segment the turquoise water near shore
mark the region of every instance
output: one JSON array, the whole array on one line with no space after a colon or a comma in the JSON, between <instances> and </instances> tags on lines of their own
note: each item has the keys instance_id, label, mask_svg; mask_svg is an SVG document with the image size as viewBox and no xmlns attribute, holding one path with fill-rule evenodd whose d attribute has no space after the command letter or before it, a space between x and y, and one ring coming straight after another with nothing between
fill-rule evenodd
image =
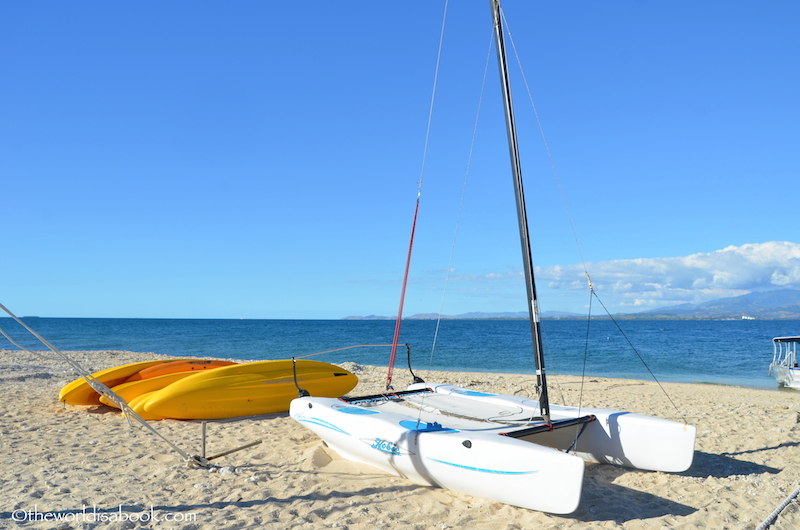
<instances>
[{"instance_id":1,"label":"turquoise water near shore","mask_svg":"<svg viewBox=\"0 0 800 530\"><path fill-rule=\"evenodd\" d=\"M652 376L627 341L631 342L659 381L725 384L757 388L778 389L774 379L766 376L772 356L771 339L776 336L800 335L800 321L775 320L715 321L620 321L623 336L609 320L547 320L542 323L548 373L629 378L651 380ZM393 335L394 321L324 320L211 320L167 319L24 318L25 323L61 350L124 350L156 353L179 357L208 356L249 360L267 360L299 356L360 344L390 344ZM525 373L534 373L528 321L510 320L445 320L441 322L436 345L431 356L436 323L428 320L410 320L403 323L400 343L411 344L412 364L415 369ZM388 365L390 347L380 346L346 350L318 355L314 359L335 363L348 361L381 366ZM0 327L22 346L36 351L46 348L10 318L0 318ZM397 349L396 380L402 381L401 371L406 365L406 348ZM17 349L1 336L0 348Z\"/></svg>"}]
</instances>

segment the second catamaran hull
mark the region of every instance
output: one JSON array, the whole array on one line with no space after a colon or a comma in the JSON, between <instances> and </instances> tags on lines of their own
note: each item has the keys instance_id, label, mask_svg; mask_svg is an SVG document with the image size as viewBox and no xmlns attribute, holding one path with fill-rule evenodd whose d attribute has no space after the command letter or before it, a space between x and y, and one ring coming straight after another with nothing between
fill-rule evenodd
<instances>
[{"instance_id":1,"label":"second catamaran hull","mask_svg":"<svg viewBox=\"0 0 800 530\"><path fill-rule=\"evenodd\" d=\"M579 504L585 465L581 458L547 447L500 435L496 429L470 430L443 427L437 423L420 421L417 416L386 411L381 407L361 407L337 399L305 397L293 400L290 409L291 417L321 437L334 450L344 458L368 464L419 483L436 486L525 508L552 513L565 514L573 512Z\"/></svg>"},{"instance_id":2,"label":"second catamaran hull","mask_svg":"<svg viewBox=\"0 0 800 530\"><path fill-rule=\"evenodd\" d=\"M696 430L694 426L651 416L608 409L579 408L553 405L550 409L552 421L587 415L596 416L596 421L583 425L523 436L519 439L563 450L571 449L589 462L605 463L651 471L680 472L687 470L693 461ZM457 415L474 416L478 407L494 407L496 411L487 413L479 412L485 420L521 421L538 413L538 402L524 397L476 392L449 384L413 384L410 389L429 388L438 394L457 397L456 406L442 412ZM441 409L447 404L437 404ZM507 435L515 436L510 430Z\"/></svg>"}]
</instances>

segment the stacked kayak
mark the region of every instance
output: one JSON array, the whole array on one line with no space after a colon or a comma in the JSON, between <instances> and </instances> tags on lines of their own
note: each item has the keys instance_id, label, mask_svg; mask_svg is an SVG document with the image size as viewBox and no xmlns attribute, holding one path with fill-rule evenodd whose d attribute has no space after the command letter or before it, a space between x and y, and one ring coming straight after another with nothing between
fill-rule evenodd
<instances>
[{"instance_id":1,"label":"stacked kayak","mask_svg":"<svg viewBox=\"0 0 800 530\"><path fill-rule=\"evenodd\" d=\"M110 388L116 394L124 399L133 410L145 419L219 419L289 411L289 403L298 396L297 385L317 397L340 397L354 388L359 380L355 375L335 365L316 361L298 360L294 368L292 360L279 360L242 363L189 359L134 363L97 372L93 376ZM82 377L65 386L59 394L59 399L66 403L78 405L114 404L95 392Z\"/></svg>"},{"instance_id":2,"label":"stacked kayak","mask_svg":"<svg viewBox=\"0 0 800 530\"><path fill-rule=\"evenodd\" d=\"M172 360L147 361L128 364L96 372L92 374L94 378L111 388L126 382L131 377L148 368L177 361ZM79 378L63 387L59 394L59 400L65 403L75 405L99 405L101 396L90 386L84 378Z\"/></svg>"},{"instance_id":3,"label":"stacked kayak","mask_svg":"<svg viewBox=\"0 0 800 530\"><path fill-rule=\"evenodd\" d=\"M127 378L123 383L111 387L113 392L128 402L144 394L159 390L174 382L204 370L212 370L220 367L234 365L234 362L218 360L180 360L160 364L148 367ZM100 402L107 405L116 406L101 395Z\"/></svg>"}]
</instances>

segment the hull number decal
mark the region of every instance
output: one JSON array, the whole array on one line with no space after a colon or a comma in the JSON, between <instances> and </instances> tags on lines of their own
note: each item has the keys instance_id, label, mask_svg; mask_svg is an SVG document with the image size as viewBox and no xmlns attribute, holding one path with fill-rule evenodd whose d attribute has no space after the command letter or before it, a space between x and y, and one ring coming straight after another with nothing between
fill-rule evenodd
<instances>
[{"instance_id":1,"label":"hull number decal","mask_svg":"<svg viewBox=\"0 0 800 530\"><path fill-rule=\"evenodd\" d=\"M401 453L400 448L394 443L389 441L376 438L374 442L370 447L382 452L399 456Z\"/></svg>"},{"instance_id":2,"label":"hull number decal","mask_svg":"<svg viewBox=\"0 0 800 530\"><path fill-rule=\"evenodd\" d=\"M397 444L391 441L380 438L362 438L361 441L370 446L370 448L381 452L395 456L407 456L415 454L402 448Z\"/></svg>"}]
</instances>

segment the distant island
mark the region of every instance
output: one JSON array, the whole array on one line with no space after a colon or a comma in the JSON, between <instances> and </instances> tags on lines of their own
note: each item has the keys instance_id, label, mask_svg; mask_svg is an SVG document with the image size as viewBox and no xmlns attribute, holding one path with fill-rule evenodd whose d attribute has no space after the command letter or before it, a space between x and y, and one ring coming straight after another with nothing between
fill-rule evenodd
<instances>
[{"instance_id":1,"label":"distant island","mask_svg":"<svg viewBox=\"0 0 800 530\"><path fill-rule=\"evenodd\" d=\"M800 290L785 289L765 292L756 292L736 297L723 298L699 304L684 304L635 313L619 313L612 316L617 319L634 320L800 320ZM496 313L470 312L456 315L442 315L441 319L482 320L528 320L528 312L500 312ZM587 318L584 314L547 311L542 313L542 319L574 319ZM348 316L341 320L394 320L397 316L386 316L371 315L367 316ZM438 319L439 315L435 313L419 313L403 318L410 320L425 320ZM597 319L608 316L596 314Z\"/></svg>"}]
</instances>

